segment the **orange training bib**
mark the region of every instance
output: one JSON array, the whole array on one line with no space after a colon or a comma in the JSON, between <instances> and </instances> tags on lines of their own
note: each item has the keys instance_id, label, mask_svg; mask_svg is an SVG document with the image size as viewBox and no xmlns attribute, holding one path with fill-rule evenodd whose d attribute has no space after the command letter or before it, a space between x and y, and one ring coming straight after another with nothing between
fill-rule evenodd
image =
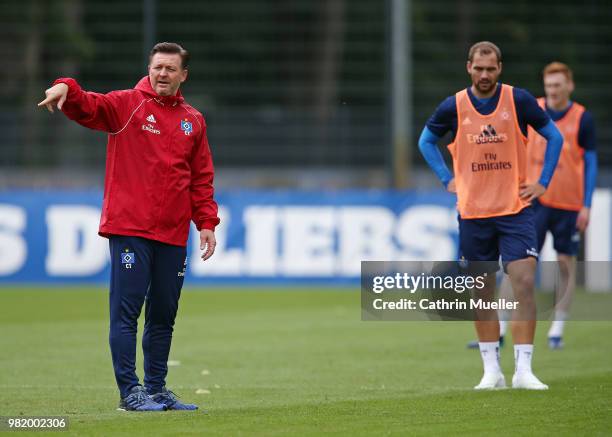
<instances>
[{"instance_id":1,"label":"orange training bib","mask_svg":"<svg viewBox=\"0 0 612 437\"><path fill-rule=\"evenodd\" d=\"M551 207L567 210L578 211L582 208L584 192L584 149L578 145L578 137L580 121L585 111L583 106L574 102L566 114L555 123L564 138L564 142L559 161L547 190L539 199L542 204ZM542 170L546 147L546 140L531 127L529 127L528 136L528 180L530 184L538 181ZM541 107L545 109L545 99L541 98L537 100Z\"/></svg>"},{"instance_id":2,"label":"orange training bib","mask_svg":"<svg viewBox=\"0 0 612 437\"><path fill-rule=\"evenodd\" d=\"M512 89L509 85L501 84L501 91L498 104L494 112L488 115L482 115L473 107L466 89L456 93L457 119L458 126L455 141L448 146L452 156L458 200L457 205L460 216L465 219L483 218L516 214L530 204L519 197L519 186L526 182L526 140L518 124Z\"/></svg>"}]
</instances>

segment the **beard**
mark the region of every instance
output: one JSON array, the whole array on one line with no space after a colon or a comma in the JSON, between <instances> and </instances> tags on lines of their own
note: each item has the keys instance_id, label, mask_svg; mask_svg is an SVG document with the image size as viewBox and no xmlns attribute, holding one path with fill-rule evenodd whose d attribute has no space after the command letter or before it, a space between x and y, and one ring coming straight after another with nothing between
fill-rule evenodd
<instances>
[{"instance_id":1,"label":"beard","mask_svg":"<svg viewBox=\"0 0 612 437\"><path fill-rule=\"evenodd\" d=\"M480 92L482 93L486 93L490 91L494 87L496 82L486 80L488 81L478 81L475 85L476 89Z\"/></svg>"}]
</instances>

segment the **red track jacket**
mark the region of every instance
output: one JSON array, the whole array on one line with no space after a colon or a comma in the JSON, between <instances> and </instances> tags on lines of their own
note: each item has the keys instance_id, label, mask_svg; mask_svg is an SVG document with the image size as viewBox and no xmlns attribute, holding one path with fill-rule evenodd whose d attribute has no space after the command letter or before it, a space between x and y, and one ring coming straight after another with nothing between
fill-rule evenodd
<instances>
[{"instance_id":1,"label":"red track jacket","mask_svg":"<svg viewBox=\"0 0 612 437\"><path fill-rule=\"evenodd\" d=\"M186 246L191 218L199 231L203 228L213 230L219 222L217 205L213 198L213 184L214 170L203 116L185 102L179 90L176 96L161 97L153 90L147 76L140 80L134 89L115 91L105 94L84 91L73 78L58 78L54 83L65 83L70 88L62 110L66 116L86 127L107 132L108 136L104 197L99 233L102 236L119 235L136 236L180 246Z\"/></svg>"}]
</instances>

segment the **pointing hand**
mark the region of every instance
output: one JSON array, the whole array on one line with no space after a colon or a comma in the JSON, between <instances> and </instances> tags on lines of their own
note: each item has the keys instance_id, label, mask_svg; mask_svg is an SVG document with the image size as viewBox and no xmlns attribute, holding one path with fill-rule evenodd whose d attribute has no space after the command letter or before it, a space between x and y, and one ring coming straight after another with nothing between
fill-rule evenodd
<instances>
[{"instance_id":1,"label":"pointing hand","mask_svg":"<svg viewBox=\"0 0 612 437\"><path fill-rule=\"evenodd\" d=\"M53 105L55 104L60 111L67 97L68 91L68 86L63 83L58 83L45 91L46 98L37 105L39 107L46 106L49 112L54 113Z\"/></svg>"}]
</instances>

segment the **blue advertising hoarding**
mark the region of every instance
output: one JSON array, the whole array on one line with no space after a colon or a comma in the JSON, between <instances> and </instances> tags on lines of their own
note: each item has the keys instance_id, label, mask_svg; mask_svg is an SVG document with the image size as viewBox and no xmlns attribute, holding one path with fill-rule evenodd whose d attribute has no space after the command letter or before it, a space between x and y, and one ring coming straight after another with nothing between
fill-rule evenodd
<instances>
[{"instance_id":1,"label":"blue advertising hoarding","mask_svg":"<svg viewBox=\"0 0 612 437\"><path fill-rule=\"evenodd\" d=\"M441 190L422 192L372 191L284 191L242 191L222 192L217 195L222 222L216 231L218 245L214 258L204 263L200 259L199 241L192 226L188 248L187 284L208 283L307 282L358 283L361 260L398 260L453 259L457 251L457 227L453 196ZM109 274L108 241L97 235L102 197L101 191L15 191L0 193L0 283L100 283L106 281Z\"/></svg>"},{"instance_id":2,"label":"blue advertising hoarding","mask_svg":"<svg viewBox=\"0 0 612 437\"><path fill-rule=\"evenodd\" d=\"M362 261L397 261L451 260L457 257L457 216L454 196L442 190L414 191L351 190L346 191L242 190L217 193L221 223L216 230L218 245L214 256L206 262L201 261L197 232L192 224L188 248L186 283L193 285L208 283L247 284L295 283L358 284ZM97 234L103 192L94 191L11 191L0 193L0 283L105 283L110 275L108 241ZM609 261L612 257L612 190L600 189L595 192L585 244L585 261ZM586 277L592 289L609 290L612 283L612 273L603 278L599 274ZM540 256L541 261L557 259L551 243L548 239Z\"/></svg>"}]
</instances>

